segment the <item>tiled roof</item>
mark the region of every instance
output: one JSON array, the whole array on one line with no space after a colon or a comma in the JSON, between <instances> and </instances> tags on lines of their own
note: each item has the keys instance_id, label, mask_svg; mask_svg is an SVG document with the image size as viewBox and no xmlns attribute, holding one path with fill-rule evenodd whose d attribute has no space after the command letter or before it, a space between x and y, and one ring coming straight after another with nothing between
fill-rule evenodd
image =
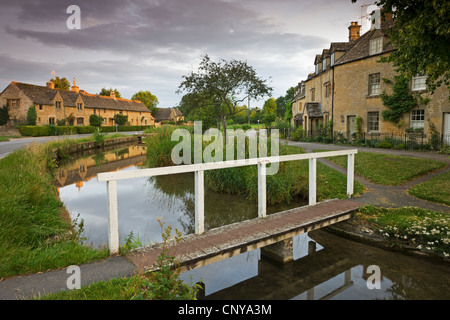
<instances>
[{"instance_id":1,"label":"tiled roof","mask_svg":"<svg viewBox=\"0 0 450 320\"><path fill-rule=\"evenodd\" d=\"M158 108L154 115L155 121L167 121L170 119L171 109L172 108Z\"/></svg>"},{"instance_id":2,"label":"tiled roof","mask_svg":"<svg viewBox=\"0 0 450 320\"><path fill-rule=\"evenodd\" d=\"M350 62L369 57L370 40L381 37L384 37L382 52L378 54L386 53L395 50L386 35L386 30L393 25L393 20L385 21L381 24L381 29L374 29L369 31L365 33L360 37L352 42L353 44L349 50L341 57L335 62L335 65L339 65Z\"/></svg>"},{"instance_id":3,"label":"tiled roof","mask_svg":"<svg viewBox=\"0 0 450 320\"><path fill-rule=\"evenodd\" d=\"M314 118L319 117L319 118L323 117L323 115L320 103L318 102L309 102L305 104L305 106L306 112L309 118Z\"/></svg>"},{"instance_id":4,"label":"tiled roof","mask_svg":"<svg viewBox=\"0 0 450 320\"><path fill-rule=\"evenodd\" d=\"M78 92L60 89L53 89L46 86L40 86L17 82L12 82L27 96L31 99L33 103L47 105L53 105L55 97L59 91L65 106L76 106L76 102L79 96L83 100L85 107L89 108L110 109L124 111L151 112L143 103L136 101L93 94L90 94L82 90Z\"/></svg>"},{"instance_id":5,"label":"tiled roof","mask_svg":"<svg viewBox=\"0 0 450 320\"><path fill-rule=\"evenodd\" d=\"M51 89L46 87L16 82L13 82L16 86L36 104L44 104L46 105L53 104L54 99L58 91L57 89Z\"/></svg>"},{"instance_id":6,"label":"tiled roof","mask_svg":"<svg viewBox=\"0 0 450 320\"><path fill-rule=\"evenodd\" d=\"M130 100L119 98L111 98L113 97L91 94L84 92L80 92L81 97L85 103L85 107L92 108L97 108L102 109L102 108L125 111L150 112L148 108L142 103L138 101Z\"/></svg>"}]
</instances>

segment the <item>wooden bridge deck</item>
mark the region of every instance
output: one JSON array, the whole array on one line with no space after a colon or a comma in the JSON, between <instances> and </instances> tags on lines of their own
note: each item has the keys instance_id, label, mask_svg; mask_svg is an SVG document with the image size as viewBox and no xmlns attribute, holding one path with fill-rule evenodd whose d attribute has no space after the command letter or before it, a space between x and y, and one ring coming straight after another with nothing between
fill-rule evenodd
<instances>
[{"instance_id":1,"label":"wooden bridge deck","mask_svg":"<svg viewBox=\"0 0 450 320\"><path fill-rule=\"evenodd\" d=\"M192 269L228 258L242 253L269 245L292 237L296 235L324 227L350 218L360 205L350 200L334 200L319 203L313 206L305 206L269 215L264 218L258 218L232 224L207 231L201 235L193 234L185 236L178 245L171 247L170 254L176 257L185 268ZM127 256L136 266L141 271L150 271L156 269L156 262L161 250L158 244L150 247L133 250Z\"/></svg>"}]
</instances>

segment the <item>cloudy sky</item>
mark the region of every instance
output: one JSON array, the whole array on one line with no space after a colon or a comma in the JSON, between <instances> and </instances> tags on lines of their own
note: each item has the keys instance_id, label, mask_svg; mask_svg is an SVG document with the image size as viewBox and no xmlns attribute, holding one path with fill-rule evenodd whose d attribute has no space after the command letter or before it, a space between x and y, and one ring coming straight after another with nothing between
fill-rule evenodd
<instances>
[{"instance_id":1,"label":"cloudy sky","mask_svg":"<svg viewBox=\"0 0 450 320\"><path fill-rule=\"evenodd\" d=\"M354 4L349 0L134 0L0 0L0 92L12 81L43 85L55 75L71 80L75 77L78 87L91 93L99 93L102 87L117 88L124 98L129 98L139 90L151 91L160 101L159 107L173 107L182 99L176 92L184 74L197 69L202 55L207 54L214 60L221 58L243 60L253 67L260 76L270 80L274 98L284 94L289 87L294 86L314 70L313 65L314 57L333 42L348 42L348 27L351 21L361 21L362 6L374 2L361 0ZM69 30L66 21L72 16L66 9L71 5L79 6L81 13L81 28ZM261 106L263 101L254 101L251 106ZM367 30L366 23L363 19L363 33Z\"/></svg>"}]
</instances>

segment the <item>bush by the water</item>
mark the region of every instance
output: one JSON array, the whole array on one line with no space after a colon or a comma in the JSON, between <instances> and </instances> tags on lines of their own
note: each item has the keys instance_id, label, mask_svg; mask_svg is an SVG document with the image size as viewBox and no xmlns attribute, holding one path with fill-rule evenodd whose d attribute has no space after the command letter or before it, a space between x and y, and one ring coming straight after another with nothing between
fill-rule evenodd
<instances>
[{"instance_id":1,"label":"bush by the water","mask_svg":"<svg viewBox=\"0 0 450 320\"><path fill-rule=\"evenodd\" d=\"M288 203L295 198L308 198L308 169L309 165L307 160L280 162L277 174L266 176L267 204ZM257 201L258 188L257 165L224 169L209 170L205 172L205 182L210 189L216 192L235 194L243 194L253 201ZM152 135L146 139L147 146L148 167L174 166L171 157L172 150L180 141L171 141L172 132L179 127L164 127L152 129ZM318 162L317 190L317 197L319 201L332 198L346 198L346 177ZM301 148L283 145L279 144L279 155L304 153ZM355 182L355 194L362 192L363 186ZM191 134L191 159L194 159L193 134ZM249 140L246 138L246 158L249 158ZM271 152L270 138L268 138L268 156ZM210 142L203 142L203 150ZM192 133L192 127L183 127L188 130ZM225 147L223 159L227 159L225 152ZM235 143L235 151L233 155L237 155Z\"/></svg>"}]
</instances>

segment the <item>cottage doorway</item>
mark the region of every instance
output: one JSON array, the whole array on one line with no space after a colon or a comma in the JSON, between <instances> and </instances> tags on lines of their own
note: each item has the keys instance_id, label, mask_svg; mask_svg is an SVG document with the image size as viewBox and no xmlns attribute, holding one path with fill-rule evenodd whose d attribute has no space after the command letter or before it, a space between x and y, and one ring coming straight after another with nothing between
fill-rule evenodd
<instances>
[{"instance_id":1,"label":"cottage doorway","mask_svg":"<svg viewBox=\"0 0 450 320\"><path fill-rule=\"evenodd\" d=\"M347 116L347 138L350 139L351 137L352 132L356 132L356 116Z\"/></svg>"},{"instance_id":2,"label":"cottage doorway","mask_svg":"<svg viewBox=\"0 0 450 320\"><path fill-rule=\"evenodd\" d=\"M444 143L450 145L450 113L444 113L444 122L443 135L443 139Z\"/></svg>"}]
</instances>

